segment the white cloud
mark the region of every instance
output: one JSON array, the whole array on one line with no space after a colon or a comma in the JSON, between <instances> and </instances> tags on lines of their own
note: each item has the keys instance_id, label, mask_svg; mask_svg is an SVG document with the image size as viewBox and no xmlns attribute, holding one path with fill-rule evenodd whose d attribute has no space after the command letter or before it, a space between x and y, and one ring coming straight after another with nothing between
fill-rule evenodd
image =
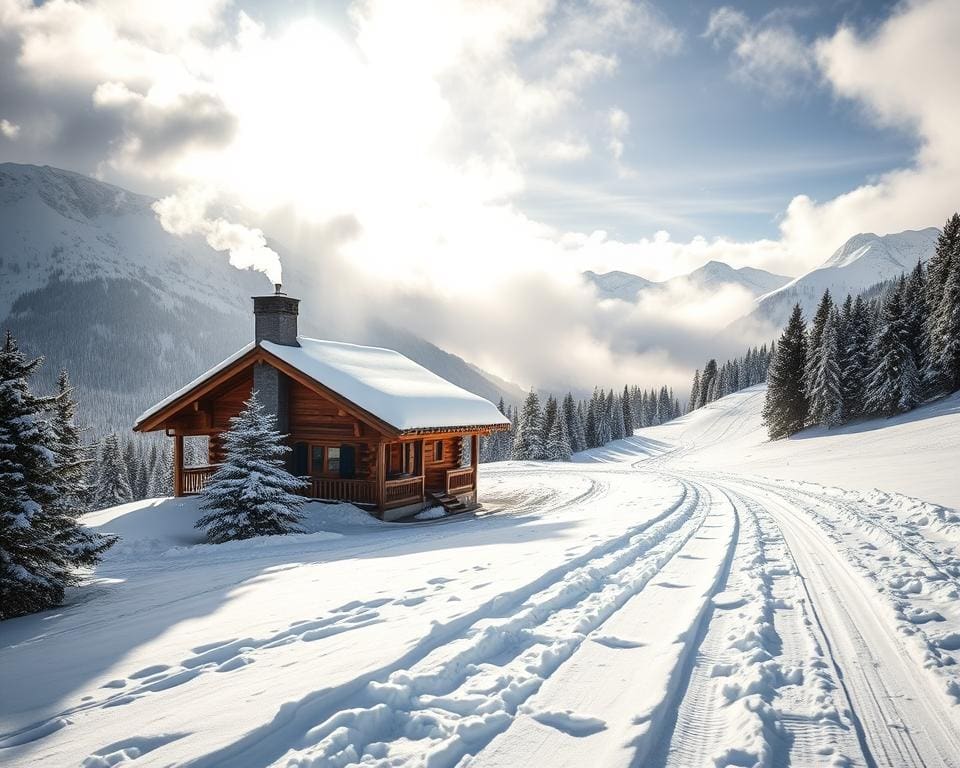
<instances>
[{"instance_id":1,"label":"white cloud","mask_svg":"<svg viewBox=\"0 0 960 768\"><path fill-rule=\"evenodd\" d=\"M921 143L913 165L884 174L877 179L828 201L818 202L800 195L790 203L781 227L785 241L793 252L829 252L853 233L870 230L881 234L941 223L957 208L960 195L960 104L956 97L956 74L960 69L960 14L954 0L931 0L906 3L868 37L845 26L816 45L817 60L825 77L837 95L862 105L867 118L886 126L898 126L916 133Z\"/></svg>"},{"instance_id":2,"label":"white cloud","mask_svg":"<svg viewBox=\"0 0 960 768\"><path fill-rule=\"evenodd\" d=\"M6 119L0 119L0 133L6 138L12 141L17 139L21 130L21 126Z\"/></svg>"},{"instance_id":3,"label":"white cloud","mask_svg":"<svg viewBox=\"0 0 960 768\"><path fill-rule=\"evenodd\" d=\"M755 24L742 12L727 5L712 11L704 36L711 39L716 47L731 46L731 72L735 78L776 97L786 97L804 87L816 71L814 54L811 46L800 38L795 31L784 19L782 14L770 14Z\"/></svg>"},{"instance_id":4,"label":"white cloud","mask_svg":"<svg viewBox=\"0 0 960 768\"><path fill-rule=\"evenodd\" d=\"M629 131L630 120L626 112L618 107L613 107L608 111L607 118L609 132L608 147L614 159L619 162L622 158L625 147L624 140Z\"/></svg>"}]
</instances>

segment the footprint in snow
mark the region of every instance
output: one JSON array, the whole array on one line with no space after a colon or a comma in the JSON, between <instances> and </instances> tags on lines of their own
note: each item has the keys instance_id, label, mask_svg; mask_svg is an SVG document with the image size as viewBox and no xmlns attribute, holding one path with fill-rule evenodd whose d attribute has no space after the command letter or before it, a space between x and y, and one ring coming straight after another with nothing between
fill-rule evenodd
<instances>
[{"instance_id":1,"label":"footprint in snow","mask_svg":"<svg viewBox=\"0 0 960 768\"><path fill-rule=\"evenodd\" d=\"M575 737L585 737L605 730L607 726L605 721L599 718L576 713L570 710L543 710L530 713L531 717L539 723Z\"/></svg>"}]
</instances>

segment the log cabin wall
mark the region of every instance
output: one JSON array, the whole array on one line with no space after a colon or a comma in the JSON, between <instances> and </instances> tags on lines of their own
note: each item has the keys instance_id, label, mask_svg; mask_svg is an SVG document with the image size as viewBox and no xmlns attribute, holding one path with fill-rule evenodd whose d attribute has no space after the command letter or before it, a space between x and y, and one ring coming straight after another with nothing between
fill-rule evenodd
<instances>
[{"instance_id":1,"label":"log cabin wall","mask_svg":"<svg viewBox=\"0 0 960 768\"><path fill-rule=\"evenodd\" d=\"M429 490L445 490L446 484L446 471L460 466L460 444L463 438L459 436L450 436L439 439L432 439L428 436L424 441L424 463L425 487ZM440 443L442 447L442 458L436 458L436 443Z\"/></svg>"},{"instance_id":2,"label":"log cabin wall","mask_svg":"<svg viewBox=\"0 0 960 768\"><path fill-rule=\"evenodd\" d=\"M376 431L340 409L337 405L298 382L291 381L289 393L289 418L291 442L304 442L326 446L353 445L357 447L355 473L356 478L372 478L376 477L377 447L381 437ZM323 474L315 470L314 474Z\"/></svg>"}]
</instances>

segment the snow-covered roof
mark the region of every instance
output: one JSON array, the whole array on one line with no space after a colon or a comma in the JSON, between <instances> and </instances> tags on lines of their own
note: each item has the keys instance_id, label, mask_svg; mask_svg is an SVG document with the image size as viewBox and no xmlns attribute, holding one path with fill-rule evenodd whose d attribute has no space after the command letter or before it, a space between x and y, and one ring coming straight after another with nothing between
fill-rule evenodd
<instances>
[{"instance_id":1,"label":"snow-covered roof","mask_svg":"<svg viewBox=\"0 0 960 768\"><path fill-rule=\"evenodd\" d=\"M396 351L346 343L298 337L299 348L262 341L262 348L310 378L400 431L508 424L507 420L491 402L449 382ZM251 351L255 345L249 344L142 414L137 420L139 424L177 400Z\"/></svg>"}]
</instances>

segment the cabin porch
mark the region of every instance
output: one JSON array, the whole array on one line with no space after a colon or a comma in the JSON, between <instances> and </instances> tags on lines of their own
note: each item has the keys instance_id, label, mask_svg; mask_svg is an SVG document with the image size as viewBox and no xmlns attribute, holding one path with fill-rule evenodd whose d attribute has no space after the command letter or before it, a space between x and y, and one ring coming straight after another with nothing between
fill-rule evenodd
<instances>
[{"instance_id":1,"label":"cabin porch","mask_svg":"<svg viewBox=\"0 0 960 768\"><path fill-rule=\"evenodd\" d=\"M346 442L312 439L294 435L289 439L292 449L289 467L293 474L307 478L309 484L305 495L316 499L351 502L375 510L386 519L395 519L408 510L412 513L429 502L431 498L454 498L468 505L476 502L479 433L441 433L377 442ZM183 434L174 434L174 492L178 496L199 494L218 467L221 454L217 435L208 435L208 454L210 463L200 466L184 466Z\"/></svg>"}]
</instances>

